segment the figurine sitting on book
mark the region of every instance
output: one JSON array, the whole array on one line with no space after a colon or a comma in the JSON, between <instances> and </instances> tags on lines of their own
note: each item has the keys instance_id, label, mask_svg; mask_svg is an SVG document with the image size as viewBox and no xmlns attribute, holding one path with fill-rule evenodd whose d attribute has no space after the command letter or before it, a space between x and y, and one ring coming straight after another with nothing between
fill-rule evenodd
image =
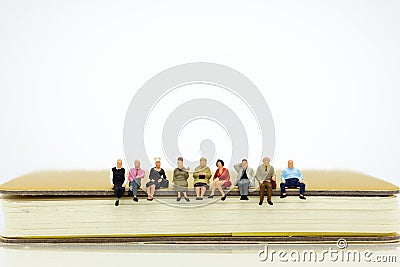
<instances>
[{"instance_id":1,"label":"figurine sitting on book","mask_svg":"<svg viewBox=\"0 0 400 267\"><path fill-rule=\"evenodd\" d=\"M276 176L274 167L270 164L270 158L268 157L264 157L263 160L263 164L260 165L257 169L256 175L255 177L258 181L260 188L259 192L260 198L259 205L262 205L263 203L264 198L265 190L267 191L267 202L269 205L273 205L272 198L272 189L276 189Z\"/></svg>"},{"instance_id":2,"label":"figurine sitting on book","mask_svg":"<svg viewBox=\"0 0 400 267\"><path fill-rule=\"evenodd\" d=\"M135 160L134 163L134 168L131 168L129 172L128 181L129 179L129 185L130 189L128 195L132 195L133 197L133 201L138 202L138 200L137 196L138 190L141 185L141 181L143 177L144 179L145 172L144 170L140 168L140 162L139 160Z\"/></svg>"},{"instance_id":3,"label":"figurine sitting on book","mask_svg":"<svg viewBox=\"0 0 400 267\"><path fill-rule=\"evenodd\" d=\"M110 172L110 182L113 187L114 193L116 198L115 205L115 206L119 206L119 201L123 194L125 190L125 184L127 183L127 179L125 174L125 170L122 166L122 160L118 158L117 162L117 166L112 168Z\"/></svg>"},{"instance_id":4,"label":"figurine sitting on book","mask_svg":"<svg viewBox=\"0 0 400 267\"><path fill-rule=\"evenodd\" d=\"M238 186L240 194L240 200L249 200L248 197L249 188L250 186L254 186L254 171L252 168L248 167L248 163L247 159L243 159L241 163L238 163L234 165L234 169L237 171L238 175L236 180L234 184Z\"/></svg>"},{"instance_id":5,"label":"figurine sitting on book","mask_svg":"<svg viewBox=\"0 0 400 267\"><path fill-rule=\"evenodd\" d=\"M174 189L177 193L177 201L178 203L181 199L181 194L183 194L184 199L188 202L190 202L190 200L187 196L188 184L189 173L188 172L189 168L185 168L183 165L183 157L178 157L177 162L177 168L174 169L173 176L173 181Z\"/></svg>"},{"instance_id":6,"label":"figurine sitting on book","mask_svg":"<svg viewBox=\"0 0 400 267\"><path fill-rule=\"evenodd\" d=\"M286 193L286 187L289 188L300 188L300 191L299 198L304 200L306 199L304 195L306 185L305 185L303 176L299 169L293 167L293 161L289 159L288 164L288 168L287 168L282 171L280 189L281 187L281 194L280 198L284 198L287 196Z\"/></svg>"},{"instance_id":7,"label":"figurine sitting on book","mask_svg":"<svg viewBox=\"0 0 400 267\"><path fill-rule=\"evenodd\" d=\"M208 189L209 185L209 181L212 175L210 169L207 165L206 167L207 161L208 160L204 157L203 156L200 160L200 164L196 167L193 173L194 185L196 193L196 200L202 200L207 189Z\"/></svg>"},{"instance_id":8,"label":"figurine sitting on book","mask_svg":"<svg viewBox=\"0 0 400 267\"><path fill-rule=\"evenodd\" d=\"M220 159L218 159L216 163L217 168L218 168L215 173L213 178L214 180L211 187L211 194L207 197L209 198L213 198L216 189L217 187L222 196L221 199L223 202L226 198L226 193L222 190L225 188L229 188L232 184L230 180L230 176L229 171L228 169L224 167L224 161Z\"/></svg>"},{"instance_id":9,"label":"figurine sitting on book","mask_svg":"<svg viewBox=\"0 0 400 267\"><path fill-rule=\"evenodd\" d=\"M152 201L154 197L155 190L161 188L168 188L169 186L169 182L166 176L164 169L161 168L161 159L158 157L154 158L156 167L151 168L149 176L150 181L146 183L146 188L148 196L147 200Z\"/></svg>"}]
</instances>

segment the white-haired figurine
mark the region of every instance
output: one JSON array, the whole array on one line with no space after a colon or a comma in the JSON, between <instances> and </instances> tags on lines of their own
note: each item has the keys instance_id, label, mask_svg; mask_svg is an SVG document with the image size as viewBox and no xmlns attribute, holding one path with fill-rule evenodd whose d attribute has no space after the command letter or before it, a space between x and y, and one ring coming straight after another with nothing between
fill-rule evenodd
<instances>
[{"instance_id":1,"label":"white-haired figurine","mask_svg":"<svg viewBox=\"0 0 400 267\"><path fill-rule=\"evenodd\" d=\"M166 176L165 172L161 167L161 157L157 157L155 158L154 159L156 167L151 168L149 175L149 177L150 181L146 183L146 187L147 195L148 195L147 200L152 201L154 198L155 190L161 188L168 188L169 186L169 182Z\"/></svg>"}]
</instances>

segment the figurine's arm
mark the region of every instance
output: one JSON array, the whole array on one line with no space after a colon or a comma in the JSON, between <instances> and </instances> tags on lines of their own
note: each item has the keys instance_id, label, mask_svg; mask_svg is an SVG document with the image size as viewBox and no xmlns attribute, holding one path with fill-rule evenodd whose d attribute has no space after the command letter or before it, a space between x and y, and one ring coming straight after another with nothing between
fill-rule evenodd
<instances>
[{"instance_id":1,"label":"figurine's arm","mask_svg":"<svg viewBox=\"0 0 400 267\"><path fill-rule=\"evenodd\" d=\"M261 168L260 165L257 169L256 173L255 178L259 184L263 183L261 181L261 177L260 179L261 175Z\"/></svg>"},{"instance_id":2,"label":"figurine's arm","mask_svg":"<svg viewBox=\"0 0 400 267\"><path fill-rule=\"evenodd\" d=\"M282 170L281 177L281 181L284 182L285 182L286 176L286 170Z\"/></svg>"},{"instance_id":3,"label":"figurine's arm","mask_svg":"<svg viewBox=\"0 0 400 267\"><path fill-rule=\"evenodd\" d=\"M114 186L113 177L113 173L111 168L110 171L110 176L109 174L110 183L113 187Z\"/></svg>"},{"instance_id":4,"label":"figurine's arm","mask_svg":"<svg viewBox=\"0 0 400 267\"><path fill-rule=\"evenodd\" d=\"M304 178L300 170L298 170L299 182L304 182Z\"/></svg>"},{"instance_id":5,"label":"figurine's arm","mask_svg":"<svg viewBox=\"0 0 400 267\"><path fill-rule=\"evenodd\" d=\"M125 177L122 187L126 187L125 186L128 180L128 175L125 174L125 175L124 179Z\"/></svg>"},{"instance_id":6,"label":"figurine's arm","mask_svg":"<svg viewBox=\"0 0 400 267\"><path fill-rule=\"evenodd\" d=\"M207 167L205 173L205 177L206 179L210 179L212 176L212 174L210 168Z\"/></svg>"},{"instance_id":7,"label":"figurine's arm","mask_svg":"<svg viewBox=\"0 0 400 267\"><path fill-rule=\"evenodd\" d=\"M273 171L272 180L275 181L276 181L276 173L274 168L273 167Z\"/></svg>"},{"instance_id":8,"label":"figurine's arm","mask_svg":"<svg viewBox=\"0 0 400 267\"><path fill-rule=\"evenodd\" d=\"M194 179L198 179L199 175L199 171L196 167L192 175Z\"/></svg>"},{"instance_id":9,"label":"figurine's arm","mask_svg":"<svg viewBox=\"0 0 400 267\"><path fill-rule=\"evenodd\" d=\"M134 178L132 174L131 170L128 170L128 179L129 181L133 181L133 177Z\"/></svg>"},{"instance_id":10,"label":"figurine's arm","mask_svg":"<svg viewBox=\"0 0 400 267\"><path fill-rule=\"evenodd\" d=\"M140 169L139 169L141 173L141 175L139 175L135 178L144 178L145 174L145 171Z\"/></svg>"}]
</instances>

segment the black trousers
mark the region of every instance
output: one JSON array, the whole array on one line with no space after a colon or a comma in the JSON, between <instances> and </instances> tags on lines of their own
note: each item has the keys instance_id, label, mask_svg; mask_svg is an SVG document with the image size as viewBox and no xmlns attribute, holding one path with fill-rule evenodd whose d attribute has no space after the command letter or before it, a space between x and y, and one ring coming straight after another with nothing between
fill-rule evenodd
<instances>
[{"instance_id":1,"label":"black trousers","mask_svg":"<svg viewBox=\"0 0 400 267\"><path fill-rule=\"evenodd\" d=\"M114 193L115 197L120 198L121 198L125 190L124 186L123 188L122 185L115 185L114 188Z\"/></svg>"}]
</instances>

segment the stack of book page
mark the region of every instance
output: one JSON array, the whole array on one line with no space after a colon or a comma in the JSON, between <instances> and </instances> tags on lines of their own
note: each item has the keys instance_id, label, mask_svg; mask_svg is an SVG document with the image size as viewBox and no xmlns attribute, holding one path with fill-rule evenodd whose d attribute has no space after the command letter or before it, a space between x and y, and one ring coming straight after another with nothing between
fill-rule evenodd
<instances>
[{"instance_id":1,"label":"stack of book page","mask_svg":"<svg viewBox=\"0 0 400 267\"><path fill-rule=\"evenodd\" d=\"M302 170L306 183L306 201L298 198L298 189L289 189L287 198L279 198L279 189L274 189L272 200L275 205L259 205L258 187L251 188L248 201L240 201L237 187L227 190L228 198L222 202L217 194L213 199L207 198L209 190L203 200L195 200L192 180L189 184L188 194L190 202L176 200L176 192L171 188L157 190L154 201L146 201L145 187L139 193L139 202L135 202L125 193L118 207L114 205L115 198L109 180L109 171L47 171L31 173L8 181L0 186L1 200L1 211L4 222L0 233L2 243L59 242L103 243L108 242L192 243L247 243L277 242L282 243L323 243L334 242L339 238L345 238L350 242L398 242L400 221L399 206L396 195L400 192L398 187L381 179L350 171ZM169 169L166 176L172 181L172 173ZM143 187L148 179L143 179Z\"/></svg>"}]
</instances>

